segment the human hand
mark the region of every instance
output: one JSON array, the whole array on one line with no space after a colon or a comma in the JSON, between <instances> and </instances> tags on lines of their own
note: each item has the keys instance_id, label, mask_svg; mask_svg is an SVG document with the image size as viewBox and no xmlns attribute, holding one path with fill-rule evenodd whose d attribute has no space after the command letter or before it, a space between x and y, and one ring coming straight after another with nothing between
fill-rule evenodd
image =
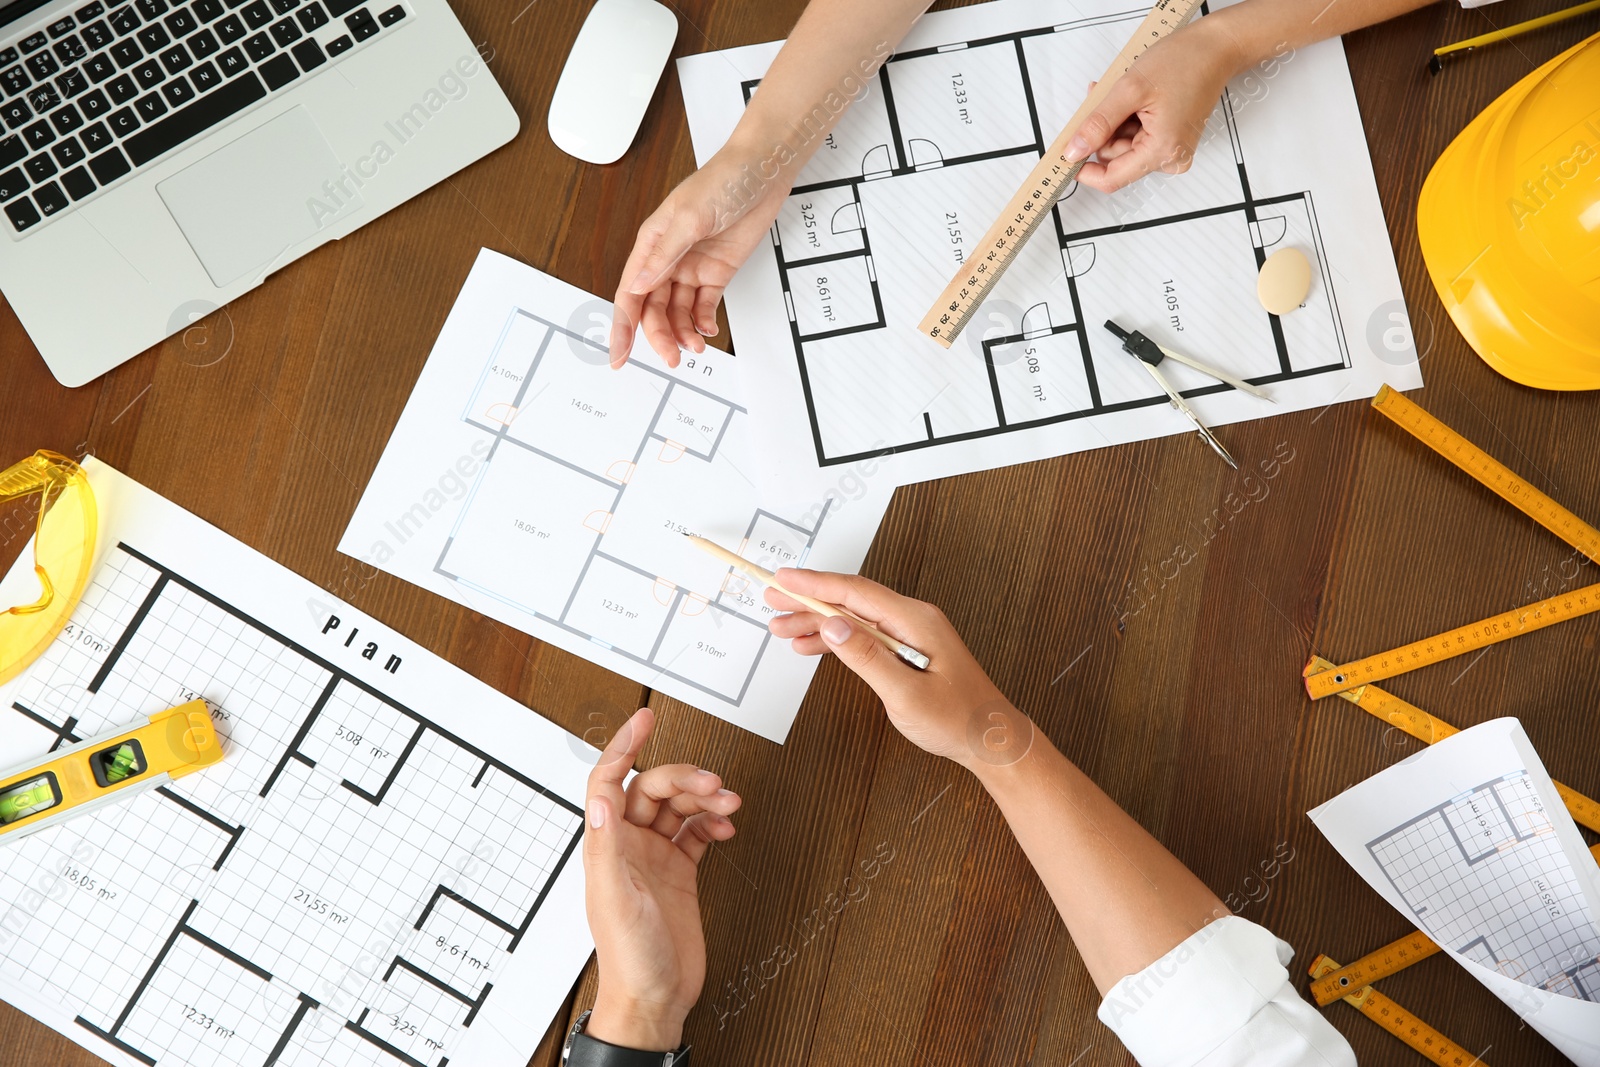
<instances>
[{"instance_id":1,"label":"human hand","mask_svg":"<svg viewBox=\"0 0 1600 1067\"><path fill-rule=\"evenodd\" d=\"M785 613L768 624L774 636L792 640L794 651L811 656L831 651L872 687L883 702L890 721L909 741L928 752L954 760L972 769L1021 757L1031 736L1031 724L1002 696L944 615L935 605L909 598L860 576L784 567L777 580L796 593L841 606L931 658L926 672L911 667L847 617L823 617L774 589L765 591L766 603Z\"/></svg>"},{"instance_id":2,"label":"human hand","mask_svg":"<svg viewBox=\"0 0 1600 1067\"><path fill-rule=\"evenodd\" d=\"M730 839L736 830L728 817L740 807L740 797L723 788L719 776L687 764L662 765L639 773L624 790L622 783L653 728L653 711L641 708L616 734L589 775L586 806L588 823L583 854L588 921L596 943L600 984L586 1033L612 1044L651 1051L670 1051L682 1044L682 1023L700 994L705 976L705 948L696 888L697 865L711 842Z\"/></svg>"},{"instance_id":3,"label":"human hand","mask_svg":"<svg viewBox=\"0 0 1600 1067\"><path fill-rule=\"evenodd\" d=\"M766 160L732 142L671 192L661 206L642 224L614 300L615 314L610 340L611 366L620 367L627 361L638 325L642 323L646 340L670 367L677 367L682 349L697 353L705 350L704 338L717 335L716 311L728 282L769 230L792 184L786 172L770 179L761 176Z\"/></svg>"},{"instance_id":4,"label":"human hand","mask_svg":"<svg viewBox=\"0 0 1600 1067\"><path fill-rule=\"evenodd\" d=\"M1084 121L1068 145L1066 157L1070 163L1094 155L1077 174L1077 182L1109 194L1155 170L1176 174L1189 170L1201 135L1228 80L1241 68L1238 53L1226 31L1215 29L1209 16L1152 45L1111 88L1107 96Z\"/></svg>"}]
</instances>

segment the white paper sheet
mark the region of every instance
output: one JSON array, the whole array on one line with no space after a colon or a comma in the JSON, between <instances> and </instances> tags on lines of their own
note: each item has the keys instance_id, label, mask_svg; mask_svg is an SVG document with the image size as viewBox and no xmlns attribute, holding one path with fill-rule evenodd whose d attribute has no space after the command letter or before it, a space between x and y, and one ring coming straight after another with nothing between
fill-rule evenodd
<instances>
[{"instance_id":1,"label":"white paper sheet","mask_svg":"<svg viewBox=\"0 0 1600 1067\"><path fill-rule=\"evenodd\" d=\"M1459 733L1358 784L1309 814L1343 857L1389 902L1566 1056L1582 1067L1600 1066L1600 902L1600 871L1517 719L1502 717Z\"/></svg>"},{"instance_id":2,"label":"white paper sheet","mask_svg":"<svg viewBox=\"0 0 1600 1067\"><path fill-rule=\"evenodd\" d=\"M1191 427L1102 324L1108 319L1267 387L1277 406L1230 390L1181 366L1170 372L1204 422L1216 425L1371 396L1384 381L1404 390L1422 384L1405 308L1342 47L1337 40L1302 49L1235 80L1210 120L1191 170L1182 176L1155 175L1110 197L1074 186L949 351L917 333L917 324L1148 9L1115 0L1004 0L924 16L873 82L845 84L819 107L835 111L854 90L859 96L802 173L773 230L726 290L728 313L768 475L794 485L797 465L819 480L887 450L883 468L896 485L1185 431ZM775 43L682 58L679 69L696 156L702 162L724 143L779 46ZM1261 310L1255 291L1258 259L1287 246L1304 251L1314 268L1306 305L1279 319ZM1235 453L1246 468L1263 458Z\"/></svg>"},{"instance_id":3,"label":"white paper sheet","mask_svg":"<svg viewBox=\"0 0 1600 1067\"><path fill-rule=\"evenodd\" d=\"M770 568L793 564L850 572L860 567L893 489L847 471L810 499L758 491L751 469L750 426L732 357L714 350L686 359L675 372L643 357L613 371L604 345L612 314L610 304L502 255L484 249L472 269L340 545L341 551L778 742L784 740L817 665L766 632L770 611L757 584L694 548L683 533L700 534Z\"/></svg>"},{"instance_id":4,"label":"white paper sheet","mask_svg":"<svg viewBox=\"0 0 1600 1067\"><path fill-rule=\"evenodd\" d=\"M11 765L199 696L210 704L226 749L224 763L0 849L0 996L112 1063L359 1065L409 1063L525 1065L592 951L584 911L580 842L585 777L597 754L584 742L104 464L86 461L102 521L95 575L68 628L34 665L0 690L0 766ZM35 591L28 552L0 584L0 603L21 602Z\"/></svg>"}]
</instances>

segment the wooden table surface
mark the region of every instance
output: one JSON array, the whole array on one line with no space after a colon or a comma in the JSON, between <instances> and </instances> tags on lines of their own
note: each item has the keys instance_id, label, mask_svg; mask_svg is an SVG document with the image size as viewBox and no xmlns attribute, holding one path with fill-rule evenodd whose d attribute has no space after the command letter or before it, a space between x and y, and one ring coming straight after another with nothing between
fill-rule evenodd
<instances>
[{"instance_id":1,"label":"wooden table surface","mask_svg":"<svg viewBox=\"0 0 1600 1067\"><path fill-rule=\"evenodd\" d=\"M54 383L9 308L0 317L0 460L42 448L94 454L571 730L609 729L647 700L662 716L643 763L686 760L719 770L746 798L736 841L714 848L701 870L710 978L688 1028L700 1064L1131 1064L1094 1012L1099 998L1048 899L992 804L962 769L919 752L887 725L871 692L835 662L823 663L787 744L779 747L385 574L364 581L335 547L478 248L492 247L593 292L610 295L638 224L693 164L680 94L671 69L630 154L610 168L577 163L550 144L543 119L561 63L588 6L575 0L457 0L456 9L525 123L514 143L344 240L324 247L203 322L77 391ZM1314 830L1304 812L1418 747L1347 704L1306 700L1299 671L1311 652L1351 659L1597 578L1568 548L1385 422L1361 401L1227 428L1235 455L1288 457L1236 515L1225 504L1252 491L1189 436L1170 437L900 489L865 564L865 574L942 606L1000 685L1077 762L1214 889L1296 946L1296 984L1317 951L1347 962L1408 930ZM1433 46L1554 9L1565 0L1510 0L1476 12L1441 3L1345 41L1426 379L1422 403L1582 516L1600 521L1600 395L1529 391L1494 374L1463 344L1434 295L1417 248L1413 206L1432 160L1472 116L1531 68L1596 28L1594 17L1471 56L1430 79L1422 63ZM1501 715L1518 715L1556 778L1600 796L1595 615L1394 680L1391 690L1462 728ZM1564 1061L1460 969L1437 958L1385 981L1385 991L1497 1067ZM678 55L780 38L802 8L802 0L681 0ZM99 1062L46 1028L0 1004L0 1064L73 1065ZM1336 1004L1327 1013L1367 1064L1422 1063L1354 1011ZM861 860L884 860L842 912L829 907ZM566 1016L551 1026L532 1064L553 1066ZM593 995L592 965L567 1006L580 1011ZM1175 572L1161 564L1186 544L1195 558Z\"/></svg>"}]
</instances>

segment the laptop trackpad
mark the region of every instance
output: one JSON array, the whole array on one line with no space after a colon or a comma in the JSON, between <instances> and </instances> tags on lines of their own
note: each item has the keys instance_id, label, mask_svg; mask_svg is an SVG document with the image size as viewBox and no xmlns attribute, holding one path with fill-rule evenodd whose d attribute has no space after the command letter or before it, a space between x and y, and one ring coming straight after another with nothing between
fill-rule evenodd
<instances>
[{"instance_id":1,"label":"laptop trackpad","mask_svg":"<svg viewBox=\"0 0 1600 1067\"><path fill-rule=\"evenodd\" d=\"M289 248L298 246L331 222L346 217L363 204L358 191L305 107L295 107L158 184L157 191L216 286L222 287L275 264Z\"/></svg>"}]
</instances>

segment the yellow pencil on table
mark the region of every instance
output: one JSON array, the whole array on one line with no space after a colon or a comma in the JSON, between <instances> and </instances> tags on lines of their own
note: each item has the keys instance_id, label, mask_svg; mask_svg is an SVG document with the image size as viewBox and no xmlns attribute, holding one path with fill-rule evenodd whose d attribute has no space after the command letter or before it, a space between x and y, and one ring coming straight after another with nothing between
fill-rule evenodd
<instances>
[{"instance_id":1,"label":"yellow pencil on table","mask_svg":"<svg viewBox=\"0 0 1600 1067\"><path fill-rule=\"evenodd\" d=\"M757 580L826 617L843 617L851 620L910 665L920 670L927 670L931 661L927 656L909 645L884 633L871 623L840 607L785 588L777 579L774 573L707 539L691 534L684 534L694 545L714 557L744 572Z\"/></svg>"},{"instance_id":2,"label":"yellow pencil on table","mask_svg":"<svg viewBox=\"0 0 1600 1067\"><path fill-rule=\"evenodd\" d=\"M1590 0L1575 6L1518 23L1435 49L1428 63L1429 72L1436 75L1442 68L1443 61L1452 57L1591 12L1600 10L1600 0Z\"/></svg>"}]
</instances>

